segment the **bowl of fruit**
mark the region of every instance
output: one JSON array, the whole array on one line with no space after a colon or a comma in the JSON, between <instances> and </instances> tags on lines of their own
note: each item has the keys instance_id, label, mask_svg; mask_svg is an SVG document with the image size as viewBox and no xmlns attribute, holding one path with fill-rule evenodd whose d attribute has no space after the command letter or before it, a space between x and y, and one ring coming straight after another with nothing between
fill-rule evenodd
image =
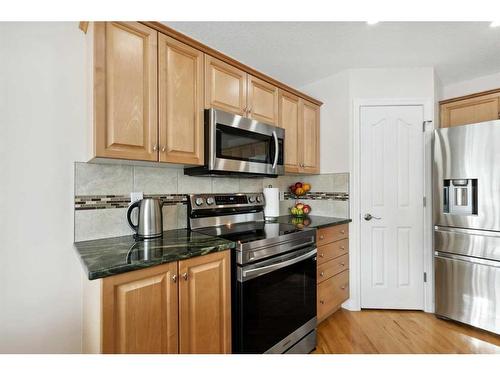
<instances>
[{"instance_id":1,"label":"bowl of fruit","mask_svg":"<svg viewBox=\"0 0 500 375\"><path fill-rule=\"evenodd\" d=\"M305 195L307 192L311 190L311 185L308 183L296 182L296 183L290 186L289 189L291 193L297 197Z\"/></svg>"},{"instance_id":2,"label":"bowl of fruit","mask_svg":"<svg viewBox=\"0 0 500 375\"><path fill-rule=\"evenodd\" d=\"M311 208L309 205L298 202L294 206L290 208L290 214L294 217L305 217L311 212Z\"/></svg>"}]
</instances>

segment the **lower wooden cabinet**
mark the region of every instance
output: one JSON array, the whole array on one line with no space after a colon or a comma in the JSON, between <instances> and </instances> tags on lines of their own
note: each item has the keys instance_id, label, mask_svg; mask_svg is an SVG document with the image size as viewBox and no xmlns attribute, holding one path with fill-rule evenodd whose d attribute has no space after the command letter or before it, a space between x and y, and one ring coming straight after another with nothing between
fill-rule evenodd
<instances>
[{"instance_id":1,"label":"lower wooden cabinet","mask_svg":"<svg viewBox=\"0 0 500 375\"><path fill-rule=\"evenodd\" d=\"M119 353L123 354L144 353L211 353L231 353L231 297L230 274L230 251L224 251L108 277L103 279L87 282L84 288L84 352L93 353Z\"/></svg>"},{"instance_id":2,"label":"lower wooden cabinet","mask_svg":"<svg viewBox=\"0 0 500 375\"><path fill-rule=\"evenodd\" d=\"M349 298L349 267L348 224L343 224L319 229L317 233L318 258L317 273L317 318L319 323L334 312L339 309L341 304Z\"/></svg>"}]
</instances>

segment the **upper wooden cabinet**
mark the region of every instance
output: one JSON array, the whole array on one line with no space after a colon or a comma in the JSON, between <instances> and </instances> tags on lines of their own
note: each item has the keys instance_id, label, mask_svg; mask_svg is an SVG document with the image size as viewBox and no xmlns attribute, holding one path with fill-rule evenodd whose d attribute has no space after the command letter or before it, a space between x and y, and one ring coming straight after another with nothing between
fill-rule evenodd
<instances>
[{"instance_id":1,"label":"upper wooden cabinet","mask_svg":"<svg viewBox=\"0 0 500 375\"><path fill-rule=\"evenodd\" d=\"M158 124L157 111L157 31L136 22L96 22L94 28L94 152L96 157L104 157L156 161L158 157L156 149Z\"/></svg>"},{"instance_id":2,"label":"upper wooden cabinet","mask_svg":"<svg viewBox=\"0 0 500 375\"><path fill-rule=\"evenodd\" d=\"M500 118L500 92L485 92L455 99L443 101L440 104L440 127L449 127L476 123L486 121L495 120Z\"/></svg>"},{"instance_id":3,"label":"upper wooden cabinet","mask_svg":"<svg viewBox=\"0 0 500 375\"><path fill-rule=\"evenodd\" d=\"M274 125L278 123L278 88L258 78L248 75L248 99L247 116L258 121Z\"/></svg>"},{"instance_id":4,"label":"upper wooden cabinet","mask_svg":"<svg viewBox=\"0 0 500 375\"><path fill-rule=\"evenodd\" d=\"M316 105L306 101L302 100L301 113L301 125L299 128L299 141L302 146L302 157L301 172L306 173L319 173L319 148L320 150L319 140L320 108Z\"/></svg>"},{"instance_id":5,"label":"upper wooden cabinet","mask_svg":"<svg viewBox=\"0 0 500 375\"><path fill-rule=\"evenodd\" d=\"M301 151L299 148L299 139L298 134L300 121L300 99L296 96L285 91L279 89L279 120L278 125L285 129L285 172L290 173L300 173L300 168L299 155Z\"/></svg>"},{"instance_id":6,"label":"upper wooden cabinet","mask_svg":"<svg viewBox=\"0 0 500 375\"><path fill-rule=\"evenodd\" d=\"M159 34L159 153L159 160L163 162L186 164L203 164L204 133L203 98L203 53L163 34Z\"/></svg>"},{"instance_id":7,"label":"upper wooden cabinet","mask_svg":"<svg viewBox=\"0 0 500 375\"><path fill-rule=\"evenodd\" d=\"M230 261L229 252L227 251L185 260L179 262L179 274L181 278L179 295L180 299L179 317L180 321L180 353L212 354L217 353L231 353L231 300L230 277Z\"/></svg>"},{"instance_id":8,"label":"upper wooden cabinet","mask_svg":"<svg viewBox=\"0 0 500 375\"><path fill-rule=\"evenodd\" d=\"M288 173L302 173L306 174L319 173L319 106L313 104L285 91L280 90L279 97L279 126L285 128L285 171Z\"/></svg>"},{"instance_id":9,"label":"upper wooden cabinet","mask_svg":"<svg viewBox=\"0 0 500 375\"><path fill-rule=\"evenodd\" d=\"M205 55L205 108L216 108L243 116L246 116L247 108L247 73L208 55Z\"/></svg>"},{"instance_id":10,"label":"upper wooden cabinet","mask_svg":"<svg viewBox=\"0 0 500 375\"><path fill-rule=\"evenodd\" d=\"M119 353L123 354L142 353L178 353L178 300L176 279L177 271L177 261L160 266L118 275L103 279L102 296L103 301L102 342L102 353Z\"/></svg>"}]
</instances>

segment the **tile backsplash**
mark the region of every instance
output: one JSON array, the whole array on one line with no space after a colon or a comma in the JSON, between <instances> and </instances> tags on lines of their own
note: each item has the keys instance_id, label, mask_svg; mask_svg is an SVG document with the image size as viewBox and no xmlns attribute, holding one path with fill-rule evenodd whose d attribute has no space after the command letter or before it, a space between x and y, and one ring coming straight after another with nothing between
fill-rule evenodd
<instances>
[{"instance_id":1,"label":"tile backsplash","mask_svg":"<svg viewBox=\"0 0 500 375\"><path fill-rule=\"evenodd\" d=\"M78 241L133 234L126 221L127 206L130 201L130 192L141 192L146 196L155 196L166 202L163 209L163 225L165 230L187 227L187 205L183 195L193 193L214 193L259 192L269 185L279 188L281 193L287 192L290 185L298 181L311 183L311 194L303 200L312 207L312 215L343 217L349 217L348 207L349 173L314 175L289 175L276 178L251 178L199 177L185 176L182 166L156 167L87 163L75 162L75 241ZM280 214L284 215L288 214L288 210L296 201L287 195L281 194Z\"/></svg>"}]
</instances>

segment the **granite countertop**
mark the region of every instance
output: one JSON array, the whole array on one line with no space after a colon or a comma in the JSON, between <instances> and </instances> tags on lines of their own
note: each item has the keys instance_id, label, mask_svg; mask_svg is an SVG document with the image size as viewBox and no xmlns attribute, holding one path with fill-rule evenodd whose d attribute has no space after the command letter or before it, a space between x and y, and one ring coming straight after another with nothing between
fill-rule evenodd
<instances>
[{"instance_id":1,"label":"granite countertop","mask_svg":"<svg viewBox=\"0 0 500 375\"><path fill-rule=\"evenodd\" d=\"M302 218L296 218L289 215L285 215L283 216L279 216L277 219L278 222L283 223L293 224L297 226L303 227L316 228L320 228L343 224L349 223L353 220L346 218L328 217L322 216L318 216L310 215L306 217Z\"/></svg>"},{"instance_id":2,"label":"granite countertop","mask_svg":"<svg viewBox=\"0 0 500 375\"><path fill-rule=\"evenodd\" d=\"M92 280L170 262L208 254L214 252L235 248L235 242L194 232L187 229L177 229L163 232L163 238L144 241L136 241L132 235L78 242L73 244L85 269L89 280Z\"/></svg>"}]
</instances>

